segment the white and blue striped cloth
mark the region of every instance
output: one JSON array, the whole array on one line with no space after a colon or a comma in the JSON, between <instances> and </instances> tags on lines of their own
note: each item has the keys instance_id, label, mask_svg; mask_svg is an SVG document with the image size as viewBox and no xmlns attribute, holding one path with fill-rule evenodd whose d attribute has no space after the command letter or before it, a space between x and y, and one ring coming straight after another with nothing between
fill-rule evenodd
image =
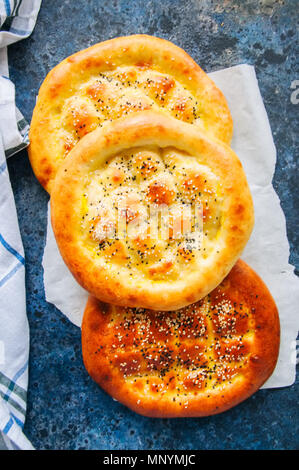
<instances>
[{"instance_id":1,"label":"white and blue striped cloth","mask_svg":"<svg viewBox=\"0 0 299 470\"><path fill-rule=\"evenodd\" d=\"M29 36L34 27L40 6L42 0L0 0L0 16L1 20L0 41L0 449L32 449L33 447L22 431L25 419L28 376L29 332L26 310L25 285L25 258L19 229L15 204L6 164L6 158L28 145L28 131L29 127L15 105L15 91L13 83L8 79L7 46L12 43Z\"/></svg>"}]
</instances>

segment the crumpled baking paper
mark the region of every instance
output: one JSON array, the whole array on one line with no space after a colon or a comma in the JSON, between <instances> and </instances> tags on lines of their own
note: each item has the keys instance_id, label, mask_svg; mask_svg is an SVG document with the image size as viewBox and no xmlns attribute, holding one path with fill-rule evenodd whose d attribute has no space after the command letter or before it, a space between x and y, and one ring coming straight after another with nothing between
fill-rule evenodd
<instances>
[{"instance_id":1,"label":"crumpled baking paper","mask_svg":"<svg viewBox=\"0 0 299 470\"><path fill-rule=\"evenodd\" d=\"M289 263L289 245L287 237L285 216L281 208L279 199L272 185L272 178L275 170L276 152L266 111L262 100L253 66L244 64L211 73L210 76L225 95L230 108L234 124L234 132L232 147L242 161L253 196L255 211L255 227L242 257L261 277L267 285L276 301L280 316L281 330L281 344L278 362L274 372L263 388L269 388L289 386L294 382L296 370L296 339L299 327L298 307L299 303L299 280L294 273L294 268ZM53 303L71 322L80 327L83 313L88 295L76 282L65 265L58 250L52 230L49 215L48 220L47 239L43 259L45 296L47 301Z\"/></svg>"}]
</instances>

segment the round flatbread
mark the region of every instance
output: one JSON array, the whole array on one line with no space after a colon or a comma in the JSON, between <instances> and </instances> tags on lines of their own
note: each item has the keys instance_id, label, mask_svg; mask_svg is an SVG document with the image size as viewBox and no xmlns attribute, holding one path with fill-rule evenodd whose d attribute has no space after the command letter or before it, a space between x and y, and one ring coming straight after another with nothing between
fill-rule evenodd
<instances>
[{"instance_id":1,"label":"round flatbread","mask_svg":"<svg viewBox=\"0 0 299 470\"><path fill-rule=\"evenodd\" d=\"M85 367L93 379L114 398L138 413L152 417L200 417L222 412L236 405L257 391L273 372L278 357L280 333L278 312L273 299L265 284L251 268L242 261L238 261L224 281L211 293L199 302L177 311L161 312L112 306L90 297L85 310L82 326L82 350Z\"/></svg>"},{"instance_id":2,"label":"round flatbread","mask_svg":"<svg viewBox=\"0 0 299 470\"><path fill-rule=\"evenodd\" d=\"M82 137L106 122L141 110L154 109L205 130L209 134L229 144L232 136L232 119L225 98L212 81L186 52L168 41L145 35L134 35L114 39L97 44L68 57L49 72L40 89L31 121L29 154L31 163L36 176L48 192L60 164Z\"/></svg>"},{"instance_id":3,"label":"round flatbread","mask_svg":"<svg viewBox=\"0 0 299 470\"><path fill-rule=\"evenodd\" d=\"M118 305L155 309L172 310L183 307L200 299L217 286L228 273L240 255L250 235L253 225L253 207L251 195L241 163L233 151L226 145L209 138L199 129L157 112L145 111L109 123L104 128L95 130L79 142L61 166L53 185L51 196L52 225L59 249L69 269L84 288L100 300Z\"/></svg>"}]
</instances>

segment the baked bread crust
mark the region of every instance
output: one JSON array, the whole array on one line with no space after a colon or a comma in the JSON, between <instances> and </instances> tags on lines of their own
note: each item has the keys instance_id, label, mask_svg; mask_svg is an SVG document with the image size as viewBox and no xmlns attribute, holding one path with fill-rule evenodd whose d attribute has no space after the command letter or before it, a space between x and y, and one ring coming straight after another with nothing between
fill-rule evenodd
<instances>
[{"instance_id":1,"label":"baked bread crust","mask_svg":"<svg viewBox=\"0 0 299 470\"><path fill-rule=\"evenodd\" d=\"M155 310L174 310L199 300L216 287L228 273L240 255L251 233L254 218L252 199L242 166L237 156L227 145L208 138L205 133L194 127L159 113L151 111L144 111L113 122L88 134L74 147L69 158L64 161L57 174L51 193L51 210L52 224L57 243L63 259L78 282L88 291L102 301L118 305L148 308ZM165 242L158 251L156 239L144 250L137 237L133 239L133 247L127 245L127 240L113 240L107 243L97 235L94 225L103 215L102 204L104 200L116 202L120 190L120 196L130 193L139 198L136 211L142 213L146 200L154 195L154 203L162 201L167 206L167 195L194 203L199 202L210 210L212 215L203 220L202 243L198 249L183 250L180 241ZM133 168L138 155L143 163L134 173ZM166 182L160 184L158 168L160 164ZM128 214L134 212L134 206L128 206ZM155 156L149 157L150 165L146 167L148 153ZM90 190L95 182L95 192ZM107 178L106 188L102 181ZM111 215L108 208L107 217Z\"/></svg>"},{"instance_id":2,"label":"baked bread crust","mask_svg":"<svg viewBox=\"0 0 299 470\"><path fill-rule=\"evenodd\" d=\"M176 312L157 312L136 310L104 304L90 296L84 314L82 326L82 350L85 367L92 378L111 396L136 412L149 417L201 417L223 412L243 401L257 391L273 372L279 352L280 332L278 312L272 296L259 276L244 262L239 260L224 281L209 295L198 303Z\"/></svg>"},{"instance_id":3,"label":"baked bread crust","mask_svg":"<svg viewBox=\"0 0 299 470\"><path fill-rule=\"evenodd\" d=\"M67 58L50 71L40 88L30 127L30 145L28 150L30 159L35 175L46 190L50 193L52 181L61 162L80 138L108 120L113 119L131 112L146 109L157 109L184 121L194 124L211 135L229 144L232 136L232 119L224 96L212 81L185 51L166 40L146 35L125 36L103 42L81 51Z\"/></svg>"}]
</instances>

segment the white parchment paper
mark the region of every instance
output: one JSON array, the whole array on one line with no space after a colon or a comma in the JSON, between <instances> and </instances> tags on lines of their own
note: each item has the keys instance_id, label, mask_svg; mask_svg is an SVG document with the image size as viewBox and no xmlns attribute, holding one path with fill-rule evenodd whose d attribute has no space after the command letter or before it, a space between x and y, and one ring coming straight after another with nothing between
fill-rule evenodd
<instances>
[{"instance_id":1,"label":"white parchment paper","mask_svg":"<svg viewBox=\"0 0 299 470\"><path fill-rule=\"evenodd\" d=\"M242 257L262 278L270 290L278 306L281 325L281 343L278 363L273 374L263 388L283 387L291 385L295 381L296 363L296 339L299 327L299 280L294 273L294 268L289 263L289 245L287 237L285 217L281 208L279 199L272 185L272 181L276 160L276 152L266 111L260 93L254 67L246 65L241 65L212 73L211 77L227 98L234 122L234 134L232 146L243 164L253 196L255 211L255 227ZM53 303L71 322L80 327L83 313L88 295L76 282L66 267L59 253L48 216L47 239L43 259L45 296L47 301Z\"/></svg>"}]
</instances>

